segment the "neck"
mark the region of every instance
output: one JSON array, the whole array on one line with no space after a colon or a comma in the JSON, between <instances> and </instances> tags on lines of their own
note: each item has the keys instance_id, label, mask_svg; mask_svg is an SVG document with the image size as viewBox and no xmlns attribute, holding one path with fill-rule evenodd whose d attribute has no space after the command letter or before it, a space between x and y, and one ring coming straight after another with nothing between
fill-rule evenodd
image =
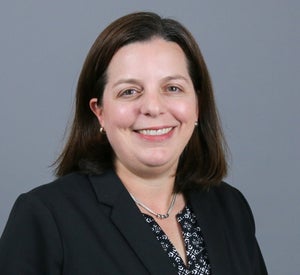
<instances>
[{"instance_id":1,"label":"neck","mask_svg":"<svg viewBox=\"0 0 300 275\"><path fill-rule=\"evenodd\" d=\"M117 167L117 173L122 182L130 194L131 194L137 199L155 210L160 213L163 213L169 206L173 196L174 184L175 177L173 173L164 173L147 177L141 175L133 172L123 167Z\"/></svg>"}]
</instances>

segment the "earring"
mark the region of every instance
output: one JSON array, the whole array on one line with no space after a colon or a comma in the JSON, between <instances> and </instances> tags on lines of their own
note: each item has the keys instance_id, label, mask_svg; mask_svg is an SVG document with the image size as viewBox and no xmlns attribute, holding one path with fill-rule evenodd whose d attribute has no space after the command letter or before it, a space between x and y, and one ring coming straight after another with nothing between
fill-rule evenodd
<instances>
[{"instance_id":1,"label":"earring","mask_svg":"<svg viewBox=\"0 0 300 275\"><path fill-rule=\"evenodd\" d=\"M195 121L194 126L197 127L198 125L198 121Z\"/></svg>"},{"instance_id":2,"label":"earring","mask_svg":"<svg viewBox=\"0 0 300 275\"><path fill-rule=\"evenodd\" d=\"M104 127L101 126L99 130L101 134L105 134L105 130Z\"/></svg>"}]
</instances>

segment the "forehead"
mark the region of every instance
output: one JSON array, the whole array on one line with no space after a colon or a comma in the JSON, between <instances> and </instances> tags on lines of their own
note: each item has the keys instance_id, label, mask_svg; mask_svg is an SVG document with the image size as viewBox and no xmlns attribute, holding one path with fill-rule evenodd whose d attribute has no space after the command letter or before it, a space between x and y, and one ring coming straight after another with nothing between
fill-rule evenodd
<instances>
[{"instance_id":1,"label":"forehead","mask_svg":"<svg viewBox=\"0 0 300 275\"><path fill-rule=\"evenodd\" d=\"M180 73L186 76L188 74L186 57L179 45L174 42L167 41L161 38L151 38L153 39L141 42L135 42L122 47L115 54L110 62L107 70L108 78L119 76L121 74L127 74L134 73L139 75L151 72L162 73Z\"/></svg>"}]
</instances>

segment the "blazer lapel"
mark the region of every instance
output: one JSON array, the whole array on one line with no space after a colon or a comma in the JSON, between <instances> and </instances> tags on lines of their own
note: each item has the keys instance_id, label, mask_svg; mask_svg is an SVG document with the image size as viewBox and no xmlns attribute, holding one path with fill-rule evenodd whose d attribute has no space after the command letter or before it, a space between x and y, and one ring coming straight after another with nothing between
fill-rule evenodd
<instances>
[{"instance_id":1,"label":"blazer lapel","mask_svg":"<svg viewBox=\"0 0 300 275\"><path fill-rule=\"evenodd\" d=\"M111 216L111 221L119 230L144 265L148 270L150 274L177 274L168 257L157 240L146 222L121 181L113 171L110 171L100 176L91 176L90 179L96 192L99 202L112 207Z\"/></svg>"},{"instance_id":2,"label":"blazer lapel","mask_svg":"<svg viewBox=\"0 0 300 275\"><path fill-rule=\"evenodd\" d=\"M225 231L225 225L223 222L224 217L222 215L219 208L219 202L216 197L211 190L209 191L201 190L203 191L194 191L190 192L189 197L190 202L193 210L197 218L197 221L200 227L204 237L212 270L212 274L231 274L231 265L229 255L227 248L228 248L226 236Z\"/></svg>"}]
</instances>

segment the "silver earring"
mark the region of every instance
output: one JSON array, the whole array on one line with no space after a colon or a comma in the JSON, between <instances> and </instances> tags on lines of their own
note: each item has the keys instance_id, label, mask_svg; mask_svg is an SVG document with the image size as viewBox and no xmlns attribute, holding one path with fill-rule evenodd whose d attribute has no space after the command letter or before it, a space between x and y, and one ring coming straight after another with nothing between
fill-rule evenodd
<instances>
[{"instance_id":1,"label":"silver earring","mask_svg":"<svg viewBox=\"0 0 300 275\"><path fill-rule=\"evenodd\" d=\"M104 127L101 126L99 130L101 134L105 134L105 130Z\"/></svg>"},{"instance_id":2,"label":"silver earring","mask_svg":"<svg viewBox=\"0 0 300 275\"><path fill-rule=\"evenodd\" d=\"M198 125L198 121L195 121L194 126L197 127Z\"/></svg>"}]
</instances>

